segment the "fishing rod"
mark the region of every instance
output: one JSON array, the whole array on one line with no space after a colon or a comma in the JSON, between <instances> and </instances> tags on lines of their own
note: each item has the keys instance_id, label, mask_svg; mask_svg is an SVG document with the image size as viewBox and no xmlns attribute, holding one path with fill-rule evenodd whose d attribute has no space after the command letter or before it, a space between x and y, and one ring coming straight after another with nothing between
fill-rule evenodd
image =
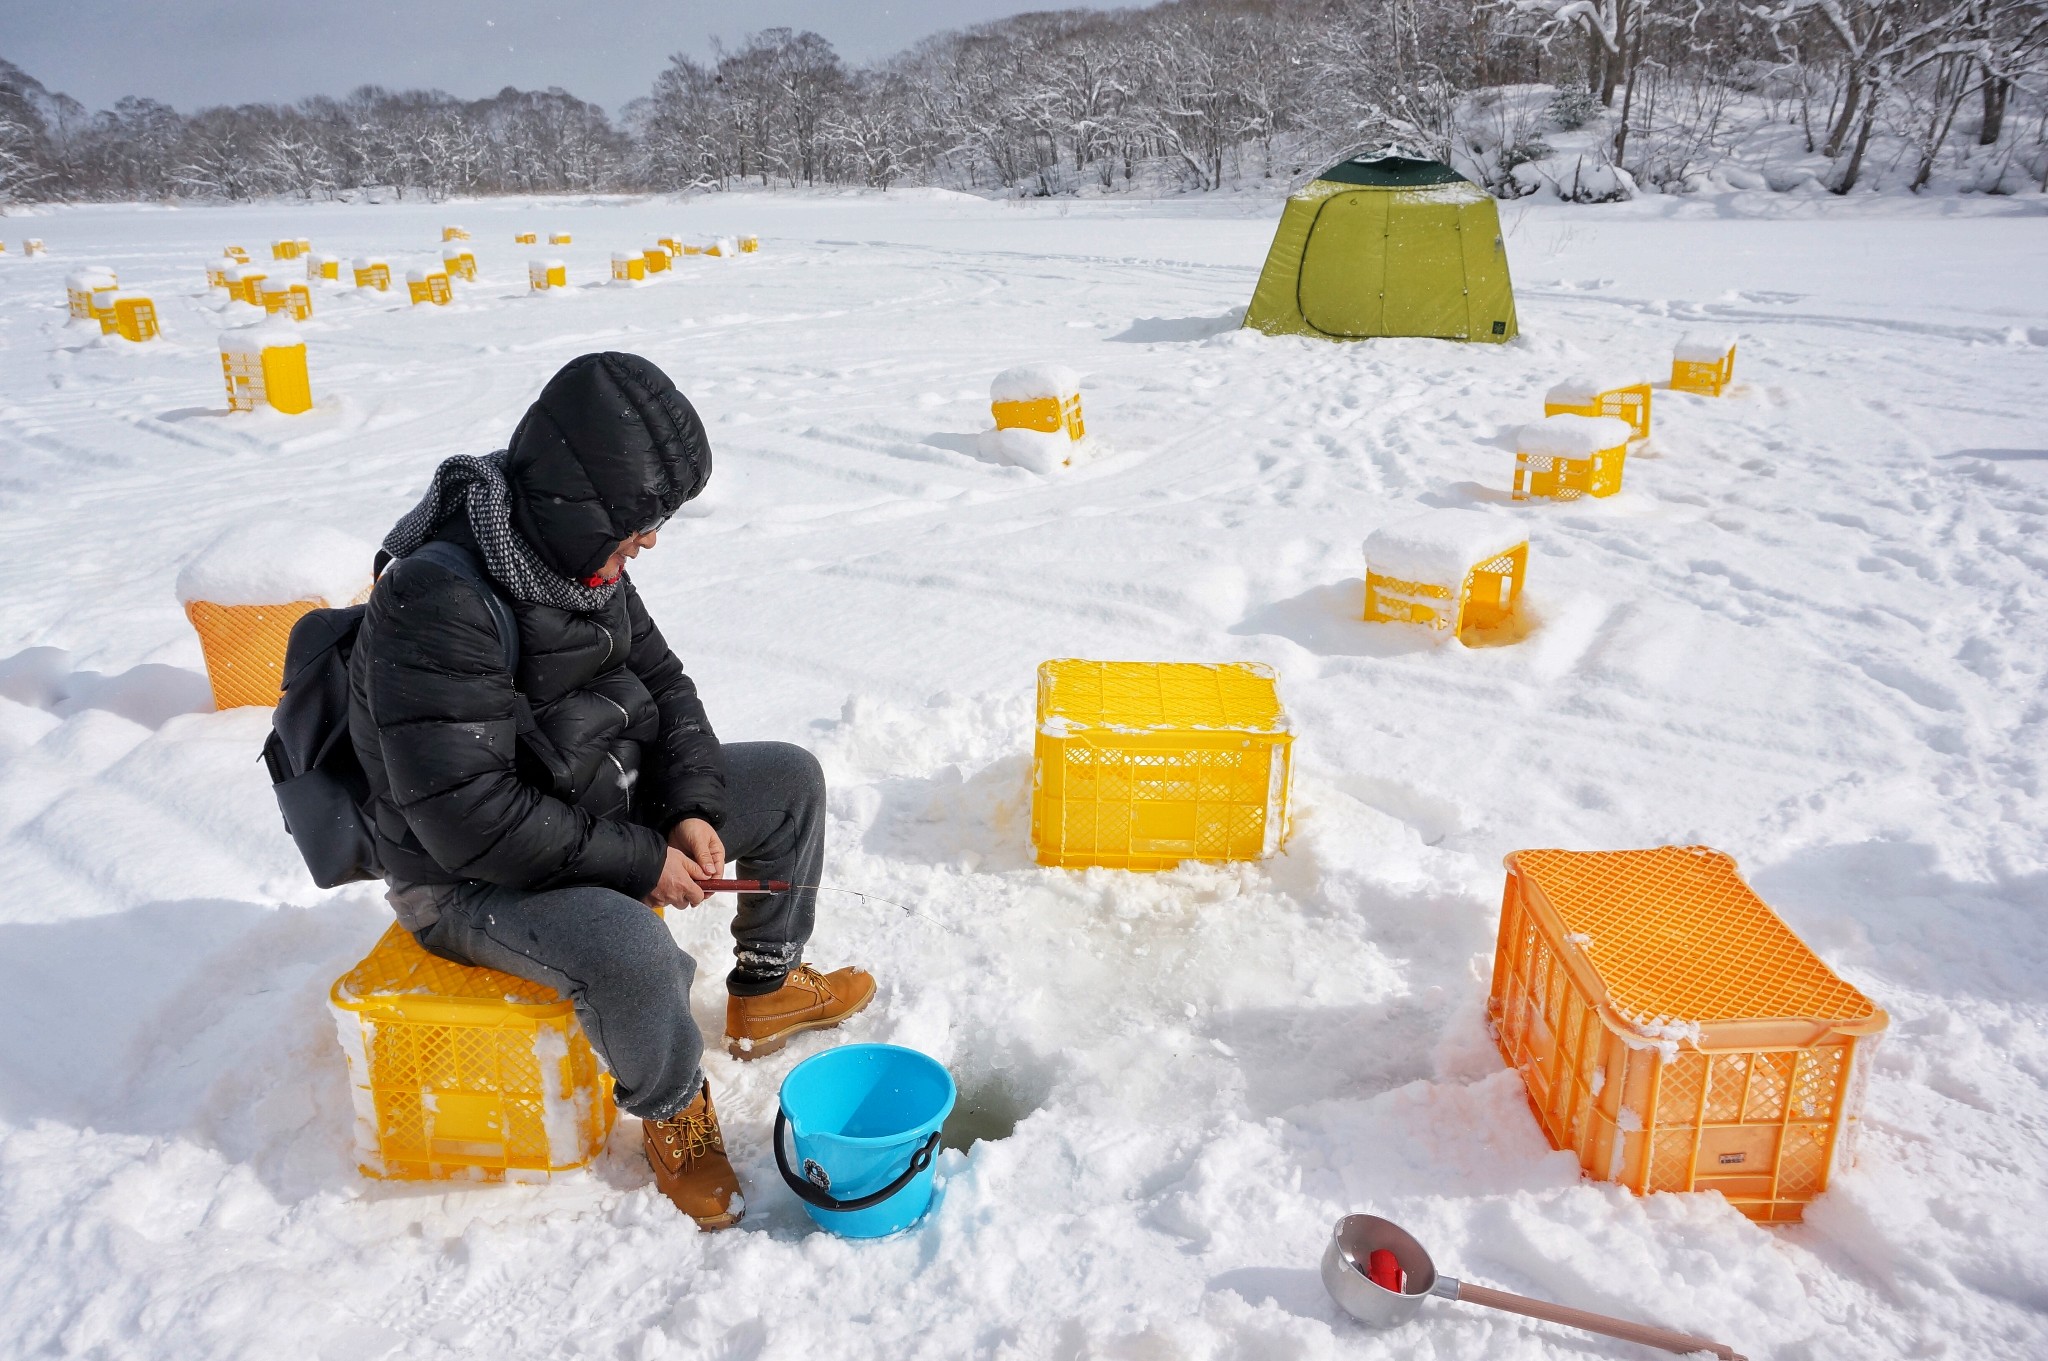
<instances>
[{"instance_id":1,"label":"fishing rod","mask_svg":"<svg viewBox=\"0 0 2048 1361\"><path fill-rule=\"evenodd\" d=\"M707 894L721 892L781 894L801 890L831 892L857 897L865 903L871 901L892 907L958 935L958 928L905 904L863 891L818 884L795 885L788 881L769 879L729 879L715 878L696 881Z\"/></svg>"}]
</instances>

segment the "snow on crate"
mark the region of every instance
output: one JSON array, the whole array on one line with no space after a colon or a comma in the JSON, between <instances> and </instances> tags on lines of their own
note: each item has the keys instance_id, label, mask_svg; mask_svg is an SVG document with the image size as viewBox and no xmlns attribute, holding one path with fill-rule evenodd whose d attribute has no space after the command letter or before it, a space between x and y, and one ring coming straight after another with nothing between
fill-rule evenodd
<instances>
[{"instance_id":1,"label":"snow on crate","mask_svg":"<svg viewBox=\"0 0 2048 1361\"><path fill-rule=\"evenodd\" d=\"M991 383L991 411L996 428L981 435L983 456L1040 472L1051 472L1072 462L1077 446L1085 440L1077 372L1061 364L1041 363L1013 367L998 374Z\"/></svg>"},{"instance_id":2,"label":"snow on crate","mask_svg":"<svg viewBox=\"0 0 2048 1361\"><path fill-rule=\"evenodd\" d=\"M1517 452L1584 461L1603 451L1627 444L1634 434L1629 422L1613 417L1590 417L1560 413L1521 427L1517 437Z\"/></svg>"},{"instance_id":3,"label":"snow on crate","mask_svg":"<svg viewBox=\"0 0 2048 1361\"><path fill-rule=\"evenodd\" d=\"M1673 359L1689 363L1718 363L1737 347L1738 337L1733 331L1696 331L1684 333L1673 348Z\"/></svg>"},{"instance_id":4,"label":"snow on crate","mask_svg":"<svg viewBox=\"0 0 2048 1361\"><path fill-rule=\"evenodd\" d=\"M1364 551L1372 572L1412 582L1459 582L1474 565L1487 562L1510 552L1526 543L1529 535L1523 522L1514 516L1481 510L1444 509L1403 520L1373 531L1364 541Z\"/></svg>"},{"instance_id":5,"label":"snow on crate","mask_svg":"<svg viewBox=\"0 0 2048 1361\"><path fill-rule=\"evenodd\" d=\"M203 601L221 605L261 605L313 600L339 606L357 597L370 583L375 546L325 525L265 518L238 524L223 531L181 568L174 587L180 604Z\"/></svg>"}]
</instances>

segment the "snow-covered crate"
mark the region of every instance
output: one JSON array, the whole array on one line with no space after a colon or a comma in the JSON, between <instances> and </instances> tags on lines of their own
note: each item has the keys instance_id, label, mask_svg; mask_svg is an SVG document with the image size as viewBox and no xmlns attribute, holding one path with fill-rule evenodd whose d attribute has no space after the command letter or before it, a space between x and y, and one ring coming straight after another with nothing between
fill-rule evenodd
<instances>
[{"instance_id":1,"label":"snow-covered crate","mask_svg":"<svg viewBox=\"0 0 2048 1361\"><path fill-rule=\"evenodd\" d=\"M91 304L91 317L99 323L103 334L115 333L117 326L116 304L120 294L114 289L95 290L90 296Z\"/></svg>"},{"instance_id":2,"label":"snow-covered crate","mask_svg":"<svg viewBox=\"0 0 2048 1361\"><path fill-rule=\"evenodd\" d=\"M1262 665L1111 662L1063 659L1039 667L1031 832L1039 864L1161 871L1187 861L1254 860L1277 851L1287 834L1292 735L1279 702L1273 672Z\"/></svg>"},{"instance_id":3,"label":"snow-covered crate","mask_svg":"<svg viewBox=\"0 0 2048 1361\"><path fill-rule=\"evenodd\" d=\"M25 257L32 258L45 254L46 246L41 238L26 238L23 243L23 249Z\"/></svg>"},{"instance_id":4,"label":"snow-covered crate","mask_svg":"<svg viewBox=\"0 0 2048 1361\"><path fill-rule=\"evenodd\" d=\"M538 233L533 231L523 231L515 233L514 240L515 244L528 245L538 244Z\"/></svg>"},{"instance_id":5,"label":"snow-covered crate","mask_svg":"<svg viewBox=\"0 0 2048 1361\"><path fill-rule=\"evenodd\" d=\"M281 692L283 663L291 629L308 610L358 602L368 597L373 548L325 526L262 521L228 528L182 568L176 580L177 597L198 634L217 709L276 705Z\"/></svg>"},{"instance_id":6,"label":"snow-covered crate","mask_svg":"<svg viewBox=\"0 0 2048 1361\"><path fill-rule=\"evenodd\" d=\"M1732 379L1737 337L1726 333L1686 333L1674 347L1671 387L1675 390L1719 397Z\"/></svg>"},{"instance_id":7,"label":"snow-covered crate","mask_svg":"<svg viewBox=\"0 0 2048 1361\"><path fill-rule=\"evenodd\" d=\"M312 314L312 298L309 286L302 282L291 282L280 279L267 279L261 286L260 297L266 314L283 315L298 321L309 319Z\"/></svg>"},{"instance_id":8,"label":"snow-covered crate","mask_svg":"<svg viewBox=\"0 0 2048 1361\"><path fill-rule=\"evenodd\" d=\"M1630 423L1614 417L1561 414L1522 427L1517 438L1517 461L1512 493L1513 499L1544 498L1570 500L1584 496L1605 497L1620 491L1627 446L1635 433Z\"/></svg>"},{"instance_id":9,"label":"snow-covered crate","mask_svg":"<svg viewBox=\"0 0 2048 1361\"><path fill-rule=\"evenodd\" d=\"M269 276L266 268L245 264L228 269L226 276L228 292L232 300L260 307L262 303L262 286Z\"/></svg>"},{"instance_id":10,"label":"snow-covered crate","mask_svg":"<svg viewBox=\"0 0 2048 1361\"><path fill-rule=\"evenodd\" d=\"M112 332L128 340L138 342L154 339L161 334L152 298L136 294L119 294L114 297L112 307Z\"/></svg>"},{"instance_id":11,"label":"snow-covered crate","mask_svg":"<svg viewBox=\"0 0 2048 1361\"><path fill-rule=\"evenodd\" d=\"M618 252L611 255L611 277L614 282L632 282L643 281L646 276L646 261L643 255Z\"/></svg>"},{"instance_id":12,"label":"snow-covered crate","mask_svg":"<svg viewBox=\"0 0 2048 1361\"><path fill-rule=\"evenodd\" d=\"M658 245L642 252L646 272L650 274L669 271L673 258L667 249Z\"/></svg>"},{"instance_id":13,"label":"snow-covered crate","mask_svg":"<svg viewBox=\"0 0 2048 1361\"><path fill-rule=\"evenodd\" d=\"M280 261L298 259L303 253L300 241L295 239L279 239L272 242L271 251L273 260Z\"/></svg>"},{"instance_id":14,"label":"snow-covered crate","mask_svg":"<svg viewBox=\"0 0 2048 1361\"><path fill-rule=\"evenodd\" d=\"M471 234L465 227L454 225L447 225L442 228L442 234L441 238L443 242L467 240L471 239Z\"/></svg>"},{"instance_id":15,"label":"snow-covered crate","mask_svg":"<svg viewBox=\"0 0 2048 1361\"><path fill-rule=\"evenodd\" d=\"M264 404L291 415L311 409L310 387L304 343L294 330L281 321L267 320L259 325L230 329L220 335L222 364L231 410L251 411Z\"/></svg>"},{"instance_id":16,"label":"snow-covered crate","mask_svg":"<svg viewBox=\"0 0 2048 1361\"><path fill-rule=\"evenodd\" d=\"M1528 849L1506 856L1507 877L1488 1012L1500 1053L1524 1078L1530 1103L1552 1146L1575 1154L1587 1176L1645 1192L1716 1190L1748 1217L1764 1223L1794 1222L1850 1160L1869 1050L1889 1022L1885 1013L1828 968L1743 881L1731 857L1703 846L1596 853Z\"/></svg>"},{"instance_id":17,"label":"snow-covered crate","mask_svg":"<svg viewBox=\"0 0 2048 1361\"><path fill-rule=\"evenodd\" d=\"M554 246L563 246L573 244L572 234L568 232L549 232L547 243Z\"/></svg>"},{"instance_id":18,"label":"snow-covered crate","mask_svg":"<svg viewBox=\"0 0 2048 1361\"><path fill-rule=\"evenodd\" d=\"M341 261L339 257L329 254L315 254L309 253L305 256L306 264L306 277L309 282L332 281L339 282Z\"/></svg>"},{"instance_id":19,"label":"snow-covered crate","mask_svg":"<svg viewBox=\"0 0 2048 1361\"><path fill-rule=\"evenodd\" d=\"M529 288L536 291L566 287L566 263L558 259L534 260L529 262Z\"/></svg>"},{"instance_id":20,"label":"snow-covered crate","mask_svg":"<svg viewBox=\"0 0 2048 1361\"><path fill-rule=\"evenodd\" d=\"M444 270L451 281L458 279L474 282L477 276L477 267L473 252L450 250L444 251L443 264Z\"/></svg>"},{"instance_id":21,"label":"snow-covered crate","mask_svg":"<svg viewBox=\"0 0 2048 1361\"><path fill-rule=\"evenodd\" d=\"M1482 511L1449 509L1434 511L1375 530L1363 543L1367 564L1364 617L1368 621L1422 624L1463 639L1468 630L1493 629L1511 618L1525 581L1528 551L1527 532L1516 518Z\"/></svg>"},{"instance_id":22,"label":"snow-covered crate","mask_svg":"<svg viewBox=\"0 0 2048 1361\"><path fill-rule=\"evenodd\" d=\"M410 302L415 305L426 303L436 305L445 305L451 300L452 294L449 276L443 269L416 269L408 272L407 280Z\"/></svg>"},{"instance_id":23,"label":"snow-covered crate","mask_svg":"<svg viewBox=\"0 0 2048 1361\"><path fill-rule=\"evenodd\" d=\"M1025 429L1051 433L1064 431L1070 440L1078 441L1085 436L1079 391L1079 376L1073 370L1058 364L1035 364L1013 367L998 374L990 385L991 407L996 429Z\"/></svg>"},{"instance_id":24,"label":"snow-covered crate","mask_svg":"<svg viewBox=\"0 0 2048 1361\"><path fill-rule=\"evenodd\" d=\"M89 269L70 274L66 279L67 306L71 320L96 320L93 297L96 292L108 292L118 289L117 276L108 269Z\"/></svg>"},{"instance_id":25,"label":"snow-covered crate","mask_svg":"<svg viewBox=\"0 0 2048 1361\"><path fill-rule=\"evenodd\" d=\"M738 238L738 248L741 253L757 253L760 246L759 236L751 235L743 235Z\"/></svg>"},{"instance_id":26,"label":"snow-covered crate","mask_svg":"<svg viewBox=\"0 0 2048 1361\"><path fill-rule=\"evenodd\" d=\"M1651 387L1648 380L1623 379L1616 381L1610 377L1584 376L1569 378L1554 385L1545 396L1545 415L1571 414L1592 417L1613 417L1627 421L1634 430L1634 438L1641 439L1649 436L1651 421Z\"/></svg>"},{"instance_id":27,"label":"snow-covered crate","mask_svg":"<svg viewBox=\"0 0 2048 1361\"><path fill-rule=\"evenodd\" d=\"M357 257L352 264L353 285L358 289L371 288L381 292L389 289L391 282L390 268L387 260L380 257Z\"/></svg>"},{"instance_id":28,"label":"snow-covered crate","mask_svg":"<svg viewBox=\"0 0 2048 1361\"><path fill-rule=\"evenodd\" d=\"M249 263L249 257L245 248L235 244L229 244L223 248L223 255L240 263Z\"/></svg>"},{"instance_id":29,"label":"snow-covered crate","mask_svg":"<svg viewBox=\"0 0 2048 1361\"><path fill-rule=\"evenodd\" d=\"M459 965L427 953L396 923L357 966L334 983L329 1000L350 1071L359 1169L367 1176L390 1179L539 1181L590 1162L602 1149L615 1120L611 1078L598 1062L568 1002L551 989L496 971Z\"/></svg>"},{"instance_id":30,"label":"snow-covered crate","mask_svg":"<svg viewBox=\"0 0 2048 1361\"><path fill-rule=\"evenodd\" d=\"M229 256L223 256L215 260L208 262L205 267L206 279L208 287L226 289L228 285L228 272L238 266L240 262Z\"/></svg>"}]
</instances>

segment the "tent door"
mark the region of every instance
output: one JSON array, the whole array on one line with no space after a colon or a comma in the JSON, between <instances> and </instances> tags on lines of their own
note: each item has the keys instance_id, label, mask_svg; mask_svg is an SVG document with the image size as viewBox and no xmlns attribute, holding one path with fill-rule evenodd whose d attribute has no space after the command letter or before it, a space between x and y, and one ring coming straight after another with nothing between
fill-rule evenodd
<instances>
[{"instance_id":1,"label":"tent door","mask_svg":"<svg viewBox=\"0 0 2048 1361\"><path fill-rule=\"evenodd\" d=\"M1461 216L1456 204L1418 202L1397 196L1389 214L1385 253L1385 299L1381 334L1465 339L1468 332L1467 286Z\"/></svg>"},{"instance_id":2,"label":"tent door","mask_svg":"<svg viewBox=\"0 0 2048 1361\"><path fill-rule=\"evenodd\" d=\"M1356 337L1382 334L1383 292L1386 286L1387 206L1390 195L1378 192L1337 194L1322 203L1304 246L1298 284L1298 299L1302 317L1310 326L1327 335Z\"/></svg>"}]
</instances>

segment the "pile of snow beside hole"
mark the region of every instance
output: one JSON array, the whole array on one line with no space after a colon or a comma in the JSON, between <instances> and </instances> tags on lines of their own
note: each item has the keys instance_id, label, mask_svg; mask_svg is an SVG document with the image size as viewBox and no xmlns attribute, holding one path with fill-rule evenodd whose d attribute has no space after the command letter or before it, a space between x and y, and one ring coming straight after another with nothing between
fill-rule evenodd
<instances>
[{"instance_id":1,"label":"pile of snow beside hole","mask_svg":"<svg viewBox=\"0 0 2048 1361\"><path fill-rule=\"evenodd\" d=\"M1001 372L991 381L990 396L992 402L1028 401L1051 398L1063 400L1078 395L1080 378L1077 372L1063 365L1045 363L1016 366Z\"/></svg>"},{"instance_id":2,"label":"pile of snow beside hole","mask_svg":"<svg viewBox=\"0 0 2048 1361\"><path fill-rule=\"evenodd\" d=\"M1673 349L1674 359L1680 362L1718 364L1737 346L1738 338L1733 332L1688 332L1682 336Z\"/></svg>"},{"instance_id":3,"label":"pile of snow beside hole","mask_svg":"<svg viewBox=\"0 0 2048 1361\"><path fill-rule=\"evenodd\" d=\"M350 602L370 584L375 547L330 527L293 522L268 520L233 526L219 535L179 571L175 591L181 604L202 601L223 605L270 605L317 598L332 607Z\"/></svg>"},{"instance_id":4,"label":"pile of snow beside hole","mask_svg":"<svg viewBox=\"0 0 2048 1361\"><path fill-rule=\"evenodd\" d=\"M1522 521L1511 516L1483 510L1446 509L1433 511L1380 528L1366 538L1363 545L1370 572L1404 581L1454 585L1462 582L1471 568L1503 555L1527 542L1528 532Z\"/></svg>"},{"instance_id":5,"label":"pile of snow beside hole","mask_svg":"<svg viewBox=\"0 0 2048 1361\"><path fill-rule=\"evenodd\" d=\"M1615 417L1590 417L1561 413L1521 427L1517 440L1517 452L1580 460L1587 459L1600 452L1626 445L1634 434L1633 426Z\"/></svg>"}]
</instances>

